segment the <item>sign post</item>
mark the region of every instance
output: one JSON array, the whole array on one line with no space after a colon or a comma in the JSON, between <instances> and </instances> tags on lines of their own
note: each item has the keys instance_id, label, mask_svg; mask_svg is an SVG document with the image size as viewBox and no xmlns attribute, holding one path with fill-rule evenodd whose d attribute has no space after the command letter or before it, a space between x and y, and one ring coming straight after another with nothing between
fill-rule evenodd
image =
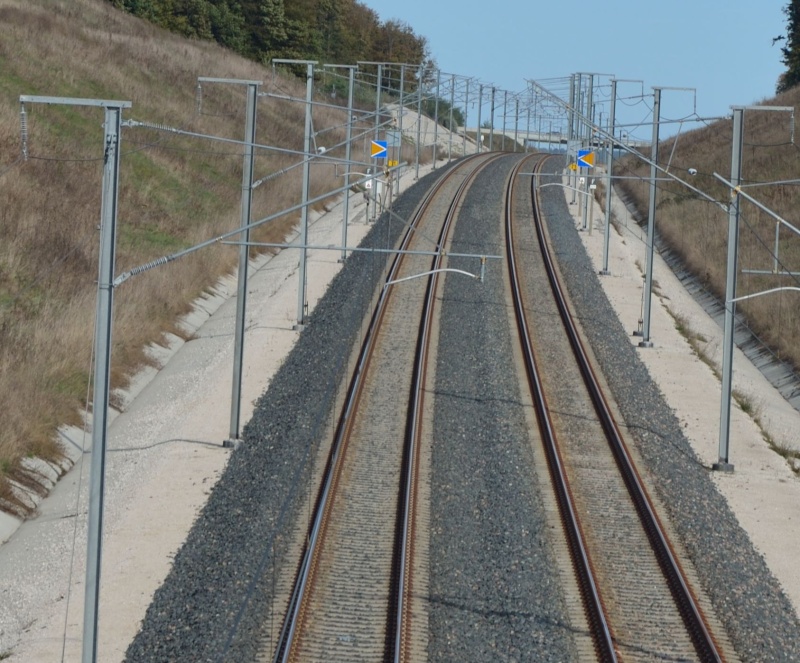
<instances>
[{"instance_id":1,"label":"sign post","mask_svg":"<svg viewBox=\"0 0 800 663\"><path fill-rule=\"evenodd\" d=\"M379 141L374 139L371 143L371 157L378 159L385 159L387 155L388 144L386 140Z\"/></svg>"},{"instance_id":2,"label":"sign post","mask_svg":"<svg viewBox=\"0 0 800 663\"><path fill-rule=\"evenodd\" d=\"M578 151L577 158L577 166L584 168L593 168L595 160L595 154L592 150L586 149L582 149Z\"/></svg>"},{"instance_id":3,"label":"sign post","mask_svg":"<svg viewBox=\"0 0 800 663\"><path fill-rule=\"evenodd\" d=\"M595 153L590 149L578 149L576 163L579 168L589 169L594 167ZM582 214L582 230L587 230L587 215L590 204L589 197L590 193L588 187L584 186L583 192L585 196L582 202L583 211ZM581 178L582 186L588 182L588 172L586 177Z\"/></svg>"},{"instance_id":4,"label":"sign post","mask_svg":"<svg viewBox=\"0 0 800 663\"><path fill-rule=\"evenodd\" d=\"M388 148L388 140L371 140L371 157L377 160L386 160ZM382 190L381 181L377 178L381 168L377 163L375 167L376 181L376 185L373 192L375 202L373 213L376 220L380 213L379 205L381 200Z\"/></svg>"},{"instance_id":5,"label":"sign post","mask_svg":"<svg viewBox=\"0 0 800 663\"><path fill-rule=\"evenodd\" d=\"M99 230L100 236L94 347L95 357L92 410L92 450L87 521L87 554L84 598L82 663L93 663L97 661L101 563L102 551L107 435L110 394L110 377L112 338L112 321L119 181L122 116L123 109L131 108L133 102L125 101L20 95L20 104L32 103L104 108L104 147Z\"/></svg>"}]
</instances>

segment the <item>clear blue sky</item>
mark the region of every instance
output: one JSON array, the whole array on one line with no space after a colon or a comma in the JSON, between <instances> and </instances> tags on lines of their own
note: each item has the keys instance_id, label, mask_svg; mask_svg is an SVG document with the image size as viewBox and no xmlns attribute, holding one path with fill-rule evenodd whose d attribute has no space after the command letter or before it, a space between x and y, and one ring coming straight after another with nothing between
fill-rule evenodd
<instances>
[{"instance_id":1,"label":"clear blue sky","mask_svg":"<svg viewBox=\"0 0 800 663\"><path fill-rule=\"evenodd\" d=\"M398 19L409 24L416 35L426 37L430 51L442 72L475 78L513 93L526 89L526 79L540 80L566 77L575 72L600 72L621 79L643 79L645 94L652 94L652 87L697 88L697 113L703 117L728 115L731 105L747 105L773 96L778 76L785 70L780 49L783 42L772 45L772 38L785 33L787 20L782 10L789 0L619 0L558 2L538 0L470 3L438 0L360 0L377 13L381 20ZM692 94L665 90L662 94L662 117L675 118L689 115L694 111ZM623 110L631 122L652 121L648 114L647 106ZM638 93L642 87L620 84L620 95ZM650 139L650 129L642 128L634 133ZM676 129L664 128L662 136L672 134Z\"/></svg>"}]
</instances>

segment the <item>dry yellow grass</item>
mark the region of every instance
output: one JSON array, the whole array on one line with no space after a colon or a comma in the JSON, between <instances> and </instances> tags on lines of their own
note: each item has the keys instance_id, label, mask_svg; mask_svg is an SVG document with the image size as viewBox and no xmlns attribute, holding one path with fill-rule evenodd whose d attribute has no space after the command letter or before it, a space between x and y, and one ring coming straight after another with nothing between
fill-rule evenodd
<instances>
[{"instance_id":1,"label":"dry yellow grass","mask_svg":"<svg viewBox=\"0 0 800 663\"><path fill-rule=\"evenodd\" d=\"M686 265L720 298L724 298L726 269L728 216L717 205L699 199L681 184L660 182L657 200L656 225L663 239L679 253ZM745 111L742 175L745 191L799 228L800 186L792 184L751 185L797 179L798 146L791 143L792 131L789 113ZM726 205L730 199L730 190L712 176L714 172L729 180L731 158L732 122L728 119L678 137L673 155L674 138L660 145L659 165L666 167L671 156L670 170ZM742 270L770 270L774 267L772 253L775 241L775 221L751 203L742 198L737 296L741 296L783 286L800 286L799 277L746 274ZM800 303L797 292L788 291L740 302L736 311L746 316L749 325L784 359L796 368L800 367ZM621 180L619 186L635 200L641 218L647 218L649 167L626 157L615 169L615 175L637 175L642 180ZM786 271L800 272L800 237L784 229L780 233L780 259ZM762 103L766 105L795 107L795 116L800 102L800 87ZM698 170L697 176L688 175L689 167Z\"/></svg>"},{"instance_id":2,"label":"dry yellow grass","mask_svg":"<svg viewBox=\"0 0 800 663\"><path fill-rule=\"evenodd\" d=\"M129 100L134 104L124 117L239 140L244 133L245 99L243 86L206 85L201 114L195 114L195 88L198 75L264 81L263 91L276 90L302 99L306 87L294 79L274 78L271 71L207 43L182 39L117 10L102 0L0 0L0 336L0 401L4 418L0 427L0 508L26 516L27 506L16 497L15 483L37 487L37 478L19 462L29 455L57 461L60 451L54 432L59 425L79 423L91 373L102 161L102 110L61 106L27 105L29 160L21 161L19 98L20 94ZM118 220L117 273L236 228L239 224L242 158L240 146L142 128L123 129ZM145 361L145 345L160 341L196 297L237 264L237 251L234 247L215 246L130 279L116 290L112 380L120 388ZM254 191L253 218L260 219L300 202L301 174L299 156L258 149L255 160L256 178L289 169ZM259 101L257 143L299 151L303 148L304 104L264 97ZM347 111L319 108L314 113L314 130L326 130L326 145L342 142ZM336 189L343 182L329 163L312 167L312 197ZM297 218L295 214L270 223L254 232L254 240L281 241Z\"/></svg>"}]
</instances>

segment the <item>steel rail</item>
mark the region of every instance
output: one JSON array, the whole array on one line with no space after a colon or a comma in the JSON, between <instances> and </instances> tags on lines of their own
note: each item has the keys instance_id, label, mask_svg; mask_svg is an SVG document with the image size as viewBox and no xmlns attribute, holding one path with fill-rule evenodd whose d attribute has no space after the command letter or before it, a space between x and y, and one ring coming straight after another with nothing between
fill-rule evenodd
<instances>
[{"instance_id":1,"label":"steel rail","mask_svg":"<svg viewBox=\"0 0 800 663\"><path fill-rule=\"evenodd\" d=\"M547 246L540 210L538 189L532 181L533 214L536 233L540 243L543 259L565 329L585 383L619 469L651 546L700 661L706 662L723 661L723 657L682 569L629 452L593 369L576 327ZM544 160L537 166L541 170Z\"/></svg>"},{"instance_id":2,"label":"steel rail","mask_svg":"<svg viewBox=\"0 0 800 663\"><path fill-rule=\"evenodd\" d=\"M354 422L354 416L364 385L364 378L367 373L381 323L385 316L393 288L383 287L370 319L348 389L324 472L320 490L315 503L311 523L299 564L293 589L273 657L274 663L286 663L295 660L298 635L305 617L308 596L315 579L317 563L324 538L333 499L337 489L343 461ZM409 223L400 245L401 252L407 250L419 222L453 171L451 171L427 192ZM395 606L390 610L385 648L398 650L396 633L402 634L404 630L400 622L393 626L395 616L407 615L407 609L395 600ZM386 283L397 280L397 275L405 258L405 253L397 253L385 279ZM397 583L409 583L411 574L407 570L395 574ZM416 480L416 474L404 458L403 465L413 484ZM405 518L408 511L408 500L402 498L402 521L410 520L413 528L413 519ZM488 155L475 155L464 160L462 164L486 159ZM406 553L399 555L395 552L393 567L399 570L397 563ZM394 589L390 595L397 597ZM428 278L435 280L435 274Z\"/></svg>"},{"instance_id":3,"label":"steel rail","mask_svg":"<svg viewBox=\"0 0 800 663\"><path fill-rule=\"evenodd\" d=\"M403 509L399 524L398 538L400 542L398 549L399 559L396 568L399 575L393 584L395 593L395 621L393 637L394 644L393 663L405 663L408 659L408 646L411 624L410 614L413 583L413 557L415 522L415 503L421 441L421 422L428 357L438 281L442 263L445 257L444 250L449 232L459 206L469 186L481 171L501 156L495 155L486 160L461 183L448 209L437 244L439 251L432 259L431 268L432 272L428 278L412 378L409 415L406 431L402 473L404 488L402 505Z\"/></svg>"},{"instance_id":4,"label":"steel rail","mask_svg":"<svg viewBox=\"0 0 800 663\"><path fill-rule=\"evenodd\" d=\"M613 662L617 661L613 637L596 583L594 574L565 470L532 346L527 316L522 299L520 281L515 253L513 221L513 189L518 179L516 175L527 161L523 160L518 164L507 185L505 218L508 271L519 335L531 396L534 406L556 498L584 607L598 660ZM535 165L536 171L540 171L544 158Z\"/></svg>"}]
</instances>

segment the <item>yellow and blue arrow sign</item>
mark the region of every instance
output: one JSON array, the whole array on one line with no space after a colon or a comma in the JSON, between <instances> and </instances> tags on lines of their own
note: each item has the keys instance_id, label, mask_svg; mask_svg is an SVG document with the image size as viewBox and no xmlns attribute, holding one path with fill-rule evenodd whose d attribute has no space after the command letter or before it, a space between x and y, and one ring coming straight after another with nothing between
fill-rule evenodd
<instances>
[{"instance_id":1,"label":"yellow and blue arrow sign","mask_svg":"<svg viewBox=\"0 0 800 663\"><path fill-rule=\"evenodd\" d=\"M386 158L387 154L387 141L377 141L373 140L371 143L371 157L381 159Z\"/></svg>"},{"instance_id":2,"label":"yellow and blue arrow sign","mask_svg":"<svg viewBox=\"0 0 800 663\"><path fill-rule=\"evenodd\" d=\"M577 166L585 168L590 168L594 167L595 153L588 149L583 149L578 151L577 156Z\"/></svg>"}]
</instances>

